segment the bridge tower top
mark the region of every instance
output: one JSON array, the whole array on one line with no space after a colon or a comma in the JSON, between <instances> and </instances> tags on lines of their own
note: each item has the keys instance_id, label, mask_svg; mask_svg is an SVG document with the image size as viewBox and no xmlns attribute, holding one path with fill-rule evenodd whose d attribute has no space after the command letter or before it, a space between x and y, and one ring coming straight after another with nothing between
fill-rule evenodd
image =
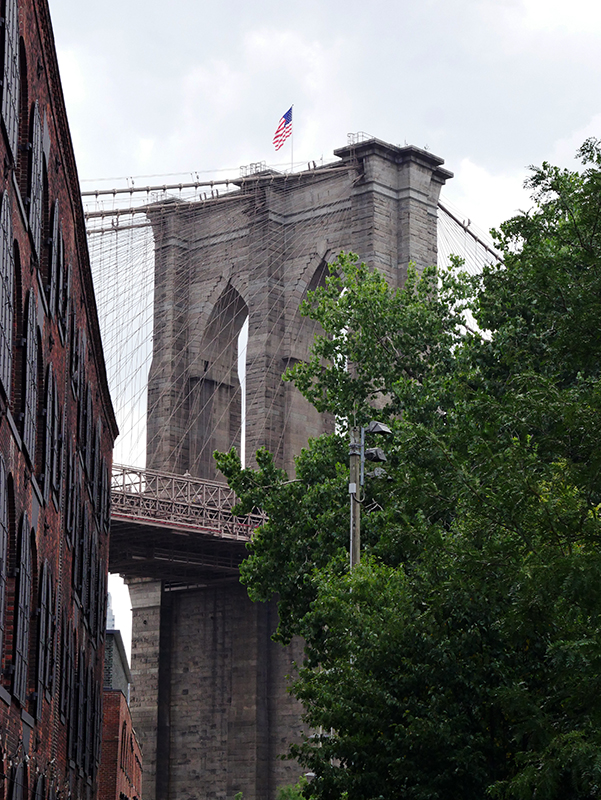
<instances>
[{"instance_id":1,"label":"bridge tower top","mask_svg":"<svg viewBox=\"0 0 601 800\"><path fill-rule=\"evenodd\" d=\"M333 420L316 413L292 385L283 383L282 374L289 364L308 357L316 326L299 315L299 305L307 292L325 279L325 265L341 251L352 251L383 272L392 286L402 286L410 260L420 268L437 261L437 207L441 186L453 175L442 167L443 160L414 146L399 147L371 138L334 151L339 160L325 167L292 174L259 171L239 181L239 191L202 203L160 203L147 209L155 233L155 275L153 357L149 380L147 463L150 468L216 480L212 452L241 446L242 400L239 381L237 343L242 326L248 318L248 343L246 351L246 449L251 458L260 445L274 453L278 465L293 473L294 459L308 438L333 429Z\"/></svg>"}]
</instances>

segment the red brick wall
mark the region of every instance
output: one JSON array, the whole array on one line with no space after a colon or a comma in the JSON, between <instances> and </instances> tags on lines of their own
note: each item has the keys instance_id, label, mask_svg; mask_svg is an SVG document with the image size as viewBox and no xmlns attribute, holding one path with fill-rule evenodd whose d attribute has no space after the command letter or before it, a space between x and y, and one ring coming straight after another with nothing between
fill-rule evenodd
<instances>
[{"instance_id":1,"label":"red brick wall","mask_svg":"<svg viewBox=\"0 0 601 800\"><path fill-rule=\"evenodd\" d=\"M104 698L102 755L98 778L98 800L121 800L125 797L131 800L142 797L142 761L140 748L132 725L130 712L125 698L120 690L104 690Z\"/></svg>"},{"instance_id":2,"label":"red brick wall","mask_svg":"<svg viewBox=\"0 0 601 800\"><path fill-rule=\"evenodd\" d=\"M69 333L68 317L63 326L56 308L48 304L46 257L50 251L50 212L56 199L59 203L65 268L70 267L71 310L88 344L83 366L91 395L92 431L100 419L103 432L97 448L92 434L86 445L99 454L96 461L110 470L112 447L117 431L105 374L74 155L66 119L47 0L18 0L19 34L26 54L28 98L27 117L34 101L38 101L43 130L42 145L47 167L45 225L39 254L32 245L25 185L19 178L20 167L11 157L4 117L0 129L0 194L6 192L11 205L12 237L20 255L20 267L16 269L15 315L12 332L14 361L10 399L0 384L0 453L8 475L9 491L0 495L0 504L9 504L10 559L7 568L4 639L0 655L0 797L8 797L17 766L24 763L25 797L29 797L41 777L48 793L52 786L59 795L91 800L96 790L96 752L89 752L95 741L94 720L100 723L104 640L103 608L108 564L108 534L95 490L94 470L86 468L86 448L77 432L81 400L71 368L74 339ZM15 590L18 584L15 559L19 527L27 514L33 538L33 579L30 594L32 618L29 631L29 659L26 696L15 697L12 674L15 656ZM23 448L21 410L25 302L28 296L33 298L39 347L38 361L37 448L31 458ZM58 433L52 452L63 455L61 477L55 491L43 492L46 375L51 365L56 382ZM41 693L37 669L38 639L43 629L39 610L42 570L46 569L51 578L52 591L45 648L49 661ZM79 483L79 521L69 537L66 530L68 498L74 481ZM83 589L72 578L77 557L86 565ZM66 465L71 447L77 472L68 480ZM17 152L22 165L30 155L26 147ZM78 689L77 662L86 663ZM28 134L26 121L21 127Z\"/></svg>"}]
</instances>

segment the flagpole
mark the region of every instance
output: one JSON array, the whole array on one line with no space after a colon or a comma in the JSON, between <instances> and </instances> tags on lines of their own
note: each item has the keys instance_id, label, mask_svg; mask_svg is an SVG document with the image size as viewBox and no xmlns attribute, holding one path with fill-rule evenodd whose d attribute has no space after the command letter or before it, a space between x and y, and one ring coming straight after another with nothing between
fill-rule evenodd
<instances>
[{"instance_id":1,"label":"flagpole","mask_svg":"<svg viewBox=\"0 0 601 800\"><path fill-rule=\"evenodd\" d=\"M294 113L292 110L291 119L292 124L291 141L291 173L293 172L293 168L294 162L293 155L294 151L293 149L294 127ZM294 108L294 104L292 104L291 108L293 109Z\"/></svg>"}]
</instances>

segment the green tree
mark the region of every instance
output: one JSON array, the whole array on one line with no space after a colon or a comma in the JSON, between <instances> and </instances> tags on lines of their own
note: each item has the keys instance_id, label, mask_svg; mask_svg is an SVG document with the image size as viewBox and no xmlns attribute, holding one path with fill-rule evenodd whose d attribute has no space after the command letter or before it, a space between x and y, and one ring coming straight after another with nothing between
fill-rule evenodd
<instances>
[{"instance_id":1,"label":"green tree","mask_svg":"<svg viewBox=\"0 0 601 800\"><path fill-rule=\"evenodd\" d=\"M473 278L458 270L411 272L403 289L392 291L381 276L347 254L334 263L326 287L316 290L302 310L324 328L308 363L298 365L287 375L319 409L336 413L341 431L311 442L299 458L293 482L275 468L268 452L257 454L258 470L242 470L234 453L218 456L218 464L241 499L241 511L260 505L270 517L251 544L241 571L253 600L279 596L280 641L303 635L307 647L294 689L314 733L291 752L315 777L303 790L306 797L369 799L399 797L415 800L481 800L483 796L551 800L601 798L601 559L599 553L601 494L601 336L601 149L592 139L580 149L584 169L578 174L543 164L529 179L535 207L502 225L495 237L504 259ZM387 480L371 480L366 489L362 527L363 563L348 574L348 467L346 423L363 424L373 415L388 422L394 434L387 446ZM466 308L478 324L476 331L466 326Z\"/></svg>"}]
</instances>

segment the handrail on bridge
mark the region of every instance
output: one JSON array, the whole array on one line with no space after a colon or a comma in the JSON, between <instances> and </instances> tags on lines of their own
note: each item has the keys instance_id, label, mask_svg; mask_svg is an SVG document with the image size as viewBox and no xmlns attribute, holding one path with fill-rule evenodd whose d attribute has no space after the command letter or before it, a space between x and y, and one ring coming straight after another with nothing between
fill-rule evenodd
<instances>
[{"instance_id":1,"label":"handrail on bridge","mask_svg":"<svg viewBox=\"0 0 601 800\"><path fill-rule=\"evenodd\" d=\"M136 521L167 525L219 537L250 540L253 530L265 521L265 515L256 513L241 517L232 515L231 510L237 500L235 493L227 485L193 477L188 474L180 475L114 464L111 485L112 516L117 519L127 518Z\"/></svg>"}]
</instances>

